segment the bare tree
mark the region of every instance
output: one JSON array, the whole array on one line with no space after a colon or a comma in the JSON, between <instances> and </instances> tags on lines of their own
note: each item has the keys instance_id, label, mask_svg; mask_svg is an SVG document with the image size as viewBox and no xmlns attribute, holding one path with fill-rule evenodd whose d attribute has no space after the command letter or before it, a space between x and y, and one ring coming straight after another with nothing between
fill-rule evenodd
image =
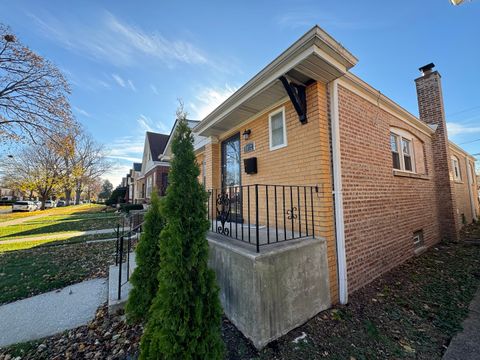
<instances>
[{"instance_id":1,"label":"bare tree","mask_svg":"<svg viewBox=\"0 0 480 360\"><path fill-rule=\"evenodd\" d=\"M34 192L39 196L42 202L42 210L44 207L45 201L55 195L56 192L60 190L64 176L64 171L63 162L54 142L51 142L40 145L33 145L22 150L12 158L4 161L2 165L4 169L4 179L15 189L25 192L30 192L29 196L32 197Z\"/></svg>"},{"instance_id":2,"label":"bare tree","mask_svg":"<svg viewBox=\"0 0 480 360\"><path fill-rule=\"evenodd\" d=\"M73 118L67 96L71 92L68 83L57 67L22 44L11 32L7 26L0 24L0 143L10 140L27 139L36 144L38 135L51 135L75 126L75 122Z\"/></svg>"},{"instance_id":3,"label":"bare tree","mask_svg":"<svg viewBox=\"0 0 480 360\"><path fill-rule=\"evenodd\" d=\"M75 162L73 176L75 187L74 186L75 194L75 202L78 203L82 192L85 186L95 179L98 178L106 172L110 166L109 162L106 159L104 146L94 141L92 137L86 133L82 133L77 140L75 144Z\"/></svg>"}]
</instances>

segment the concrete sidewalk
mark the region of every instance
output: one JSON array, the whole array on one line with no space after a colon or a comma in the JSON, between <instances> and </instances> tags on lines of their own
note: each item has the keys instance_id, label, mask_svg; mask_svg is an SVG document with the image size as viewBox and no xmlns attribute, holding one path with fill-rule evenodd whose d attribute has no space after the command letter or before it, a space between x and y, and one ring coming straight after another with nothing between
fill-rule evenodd
<instances>
[{"instance_id":1,"label":"concrete sidewalk","mask_svg":"<svg viewBox=\"0 0 480 360\"><path fill-rule=\"evenodd\" d=\"M0 348L16 343L34 340L49 336L84 325L94 318L97 308L107 300L107 279L102 278L82 282L65 288L0 306Z\"/></svg>"},{"instance_id":2,"label":"concrete sidewalk","mask_svg":"<svg viewBox=\"0 0 480 360\"><path fill-rule=\"evenodd\" d=\"M115 233L116 230L112 228L112 229L91 230L87 231L79 231L59 232L49 235L41 235L32 237L20 238L11 238L7 240L0 240L0 245L4 244L8 244L25 242L45 240L62 239L66 239L79 236L93 235L102 234Z\"/></svg>"},{"instance_id":3,"label":"concrete sidewalk","mask_svg":"<svg viewBox=\"0 0 480 360\"><path fill-rule=\"evenodd\" d=\"M463 331L457 334L452 340L446 352L443 357L444 360L476 360L480 359L480 289L478 289L474 298L469 307L469 315L462 325L463 327Z\"/></svg>"}]
</instances>

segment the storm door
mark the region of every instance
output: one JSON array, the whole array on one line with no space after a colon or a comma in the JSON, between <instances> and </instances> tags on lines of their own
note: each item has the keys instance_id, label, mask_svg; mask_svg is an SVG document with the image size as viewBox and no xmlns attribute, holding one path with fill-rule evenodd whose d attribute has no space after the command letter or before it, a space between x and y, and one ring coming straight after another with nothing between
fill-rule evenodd
<instances>
[{"instance_id":1,"label":"storm door","mask_svg":"<svg viewBox=\"0 0 480 360\"><path fill-rule=\"evenodd\" d=\"M228 208L229 212L228 221L235 222L242 222L242 198L241 175L241 158L240 135L239 132L221 143L221 167L222 191L229 200Z\"/></svg>"}]
</instances>

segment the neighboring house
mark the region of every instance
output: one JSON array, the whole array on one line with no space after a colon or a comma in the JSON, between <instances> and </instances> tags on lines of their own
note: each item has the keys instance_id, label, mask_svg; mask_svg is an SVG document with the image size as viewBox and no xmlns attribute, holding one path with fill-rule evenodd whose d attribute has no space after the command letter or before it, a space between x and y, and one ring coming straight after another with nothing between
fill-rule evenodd
<instances>
[{"instance_id":1,"label":"neighboring house","mask_svg":"<svg viewBox=\"0 0 480 360\"><path fill-rule=\"evenodd\" d=\"M334 303L347 303L348 295L387 271L445 238L457 240L461 226L477 218L479 210L475 195L474 158L448 140L439 73L431 65L421 68L422 74L415 82L417 88L420 117L416 117L349 71L357 62L357 58L316 25L195 126L197 163L201 166L200 180L211 194L207 206L212 229L208 236L210 248L210 265L215 269L221 290L221 299L226 315L258 348L291 330ZM146 140L142 169L143 179L147 178L156 164L150 133ZM170 156L166 145L165 160Z\"/></svg>"},{"instance_id":2,"label":"neighboring house","mask_svg":"<svg viewBox=\"0 0 480 360\"><path fill-rule=\"evenodd\" d=\"M140 172L138 174L135 180L134 186L137 190L137 195L135 199L135 203L147 203L150 201L151 193L156 188L160 195L164 194L168 181L168 173L170 165L168 161L163 161L158 158L163 152L169 139L168 135L150 132L146 132L145 143Z\"/></svg>"},{"instance_id":3,"label":"neighboring house","mask_svg":"<svg viewBox=\"0 0 480 360\"><path fill-rule=\"evenodd\" d=\"M8 200L9 201L15 198L15 191L11 189L7 188L0 188L0 200L4 200L4 201Z\"/></svg>"},{"instance_id":4,"label":"neighboring house","mask_svg":"<svg viewBox=\"0 0 480 360\"><path fill-rule=\"evenodd\" d=\"M200 168L203 173L206 164L202 156L206 144L210 143L210 137L205 137L198 134L194 132L192 132L194 143L194 149L197 156L197 161ZM172 129L170 133L169 139L163 153L160 155L159 159L165 161L170 161L172 156L171 144L176 130L178 125L178 120L176 120ZM187 120L187 123L190 128L193 129L200 123L200 121L192 120Z\"/></svg>"},{"instance_id":5,"label":"neighboring house","mask_svg":"<svg viewBox=\"0 0 480 360\"><path fill-rule=\"evenodd\" d=\"M139 176L140 177L142 164L140 163L133 163L133 167L131 168L129 172L130 178L128 191L129 203L136 203L136 201L139 197L138 191L135 185Z\"/></svg>"}]
</instances>

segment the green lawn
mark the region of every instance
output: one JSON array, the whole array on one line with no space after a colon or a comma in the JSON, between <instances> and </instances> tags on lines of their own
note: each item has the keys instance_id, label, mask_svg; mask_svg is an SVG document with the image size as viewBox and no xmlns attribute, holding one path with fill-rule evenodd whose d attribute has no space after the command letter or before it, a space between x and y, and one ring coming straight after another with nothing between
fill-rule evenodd
<instances>
[{"instance_id":1,"label":"green lawn","mask_svg":"<svg viewBox=\"0 0 480 360\"><path fill-rule=\"evenodd\" d=\"M64 245L42 246L26 250L0 253L0 304L6 303L64 287L90 278L107 276L108 266L114 262L115 242L105 242L89 244L82 242Z\"/></svg>"},{"instance_id":2,"label":"green lawn","mask_svg":"<svg viewBox=\"0 0 480 360\"><path fill-rule=\"evenodd\" d=\"M39 210L31 212L18 212L12 213L0 214L0 223L3 222L12 220L22 218L38 215L48 214L49 215L64 215L79 214L94 213L98 213L105 209L105 205L91 204L82 204L84 205L79 205L63 207L53 208L54 209ZM115 210L111 208L107 208L107 211L111 212Z\"/></svg>"},{"instance_id":3,"label":"green lawn","mask_svg":"<svg viewBox=\"0 0 480 360\"><path fill-rule=\"evenodd\" d=\"M4 244L0 244L0 253L10 251L24 250L36 247L43 246L54 246L62 244L71 244L85 242L94 240L111 239L116 238L116 233L107 233L105 234L86 235L78 236L60 236L53 239L44 239L18 242L12 241Z\"/></svg>"},{"instance_id":4,"label":"green lawn","mask_svg":"<svg viewBox=\"0 0 480 360\"><path fill-rule=\"evenodd\" d=\"M28 220L20 224L0 227L0 240L6 240L9 238L23 238L31 236L37 236L43 234L49 234L61 232L76 231L83 231L115 228L117 223L117 216L107 213L88 214L79 214L50 216Z\"/></svg>"}]
</instances>

